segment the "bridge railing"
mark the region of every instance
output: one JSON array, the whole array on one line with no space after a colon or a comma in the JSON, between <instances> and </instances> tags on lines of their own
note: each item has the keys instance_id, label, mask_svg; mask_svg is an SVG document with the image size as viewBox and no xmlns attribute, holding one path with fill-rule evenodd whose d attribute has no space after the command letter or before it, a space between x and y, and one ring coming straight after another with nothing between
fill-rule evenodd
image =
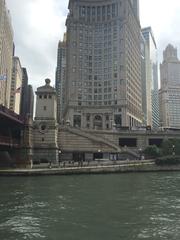
<instances>
[{"instance_id":1,"label":"bridge railing","mask_svg":"<svg viewBox=\"0 0 180 240\"><path fill-rule=\"evenodd\" d=\"M20 140L16 139L6 136L0 136L0 145L13 146L20 146Z\"/></svg>"},{"instance_id":2,"label":"bridge railing","mask_svg":"<svg viewBox=\"0 0 180 240\"><path fill-rule=\"evenodd\" d=\"M5 113L5 114L10 116L15 119L20 120L18 121L24 122L25 120L23 117L10 110L4 106L0 104L0 112Z\"/></svg>"}]
</instances>

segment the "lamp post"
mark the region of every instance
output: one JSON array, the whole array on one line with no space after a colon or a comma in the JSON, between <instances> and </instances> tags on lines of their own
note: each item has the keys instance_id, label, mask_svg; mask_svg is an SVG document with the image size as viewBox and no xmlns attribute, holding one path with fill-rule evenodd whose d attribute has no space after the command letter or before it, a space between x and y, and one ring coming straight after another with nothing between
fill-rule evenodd
<instances>
[{"instance_id":1,"label":"lamp post","mask_svg":"<svg viewBox=\"0 0 180 240\"><path fill-rule=\"evenodd\" d=\"M59 153L58 160L59 166L60 168L61 158L61 153L62 153L60 149L58 152Z\"/></svg>"},{"instance_id":2,"label":"lamp post","mask_svg":"<svg viewBox=\"0 0 180 240\"><path fill-rule=\"evenodd\" d=\"M143 159L142 158L142 148L139 148L139 160Z\"/></svg>"},{"instance_id":3,"label":"lamp post","mask_svg":"<svg viewBox=\"0 0 180 240\"><path fill-rule=\"evenodd\" d=\"M175 153L175 145L172 145L172 154L174 157Z\"/></svg>"},{"instance_id":4,"label":"lamp post","mask_svg":"<svg viewBox=\"0 0 180 240\"><path fill-rule=\"evenodd\" d=\"M98 163L100 163L101 153L101 149L98 149L98 159L97 157Z\"/></svg>"}]
</instances>

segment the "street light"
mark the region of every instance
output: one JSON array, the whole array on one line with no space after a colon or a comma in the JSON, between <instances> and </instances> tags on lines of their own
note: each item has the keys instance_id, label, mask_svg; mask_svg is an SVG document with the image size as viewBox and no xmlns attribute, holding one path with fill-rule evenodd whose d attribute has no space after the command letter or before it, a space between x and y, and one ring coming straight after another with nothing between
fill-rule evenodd
<instances>
[{"instance_id":1,"label":"street light","mask_svg":"<svg viewBox=\"0 0 180 240\"><path fill-rule=\"evenodd\" d=\"M139 148L139 160L143 159L142 158L142 150L143 149Z\"/></svg>"},{"instance_id":2,"label":"street light","mask_svg":"<svg viewBox=\"0 0 180 240\"><path fill-rule=\"evenodd\" d=\"M175 145L172 145L172 154L174 157L175 153Z\"/></svg>"},{"instance_id":3,"label":"street light","mask_svg":"<svg viewBox=\"0 0 180 240\"><path fill-rule=\"evenodd\" d=\"M58 151L59 155L58 157L60 158L58 158L59 166L60 168L61 156L61 152L62 154L61 150Z\"/></svg>"}]
</instances>

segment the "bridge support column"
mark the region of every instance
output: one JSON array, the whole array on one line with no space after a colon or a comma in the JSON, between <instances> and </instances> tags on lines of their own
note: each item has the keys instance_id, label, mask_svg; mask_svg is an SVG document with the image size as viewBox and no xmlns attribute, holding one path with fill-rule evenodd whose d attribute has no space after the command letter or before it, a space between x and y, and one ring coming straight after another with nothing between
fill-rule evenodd
<instances>
[{"instance_id":1,"label":"bridge support column","mask_svg":"<svg viewBox=\"0 0 180 240\"><path fill-rule=\"evenodd\" d=\"M18 168L32 168L32 149L28 148L22 148L17 150L15 150L12 157L13 157L15 163L15 167Z\"/></svg>"}]
</instances>

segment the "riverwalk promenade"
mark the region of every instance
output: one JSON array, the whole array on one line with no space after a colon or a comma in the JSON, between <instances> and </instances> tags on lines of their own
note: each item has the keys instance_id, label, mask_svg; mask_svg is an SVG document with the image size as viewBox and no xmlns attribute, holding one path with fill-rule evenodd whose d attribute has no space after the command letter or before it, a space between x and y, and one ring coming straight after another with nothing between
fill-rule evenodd
<instances>
[{"instance_id":1,"label":"riverwalk promenade","mask_svg":"<svg viewBox=\"0 0 180 240\"><path fill-rule=\"evenodd\" d=\"M168 171L180 171L180 167L179 165L173 166L157 166L154 161L155 160L137 160L135 161L124 161L116 162L112 164L99 163L99 162L91 164L88 165L87 163L82 165L83 166L76 165L78 166L74 166L71 164L67 164L64 166L59 166L41 167L29 169L1 169L0 172L0 176L32 176L53 175L63 175L84 174L97 174L118 173L139 172L147 172Z\"/></svg>"}]
</instances>

